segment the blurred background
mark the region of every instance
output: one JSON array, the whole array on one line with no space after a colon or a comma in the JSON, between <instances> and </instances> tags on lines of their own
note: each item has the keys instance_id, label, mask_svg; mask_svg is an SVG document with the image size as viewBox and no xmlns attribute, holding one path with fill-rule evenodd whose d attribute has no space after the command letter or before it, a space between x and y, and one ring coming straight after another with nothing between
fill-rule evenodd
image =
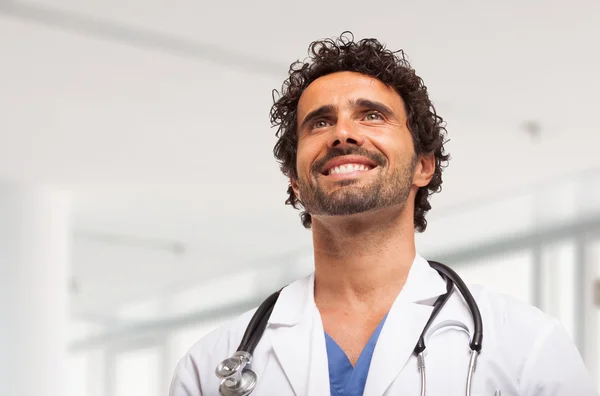
<instances>
[{"instance_id":1,"label":"blurred background","mask_svg":"<svg viewBox=\"0 0 600 396\"><path fill-rule=\"evenodd\" d=\"M311 234L301 226L297 211L285 205L287 183L272 155L275 135L268 118L273 89L280 88L291 62L306 57L309 42L352 30L356 38L376 37L393 49L402 49L425 82L438 112L447 122L451 162L444 175L444 191L433 198L428 230L416 238L420 255L451 264L466 280L526 300L560 319L573 338L600 388L600 132L598 125L600 2L593 0L505 1L343 2L211 2L184 0L32 0L22 1L0 0L0 314L0 395L48 394L51 388L72 396L165 396L177 361L204 334L256 305L276 289L312 270Z\"/></svg>"}]
</instances>

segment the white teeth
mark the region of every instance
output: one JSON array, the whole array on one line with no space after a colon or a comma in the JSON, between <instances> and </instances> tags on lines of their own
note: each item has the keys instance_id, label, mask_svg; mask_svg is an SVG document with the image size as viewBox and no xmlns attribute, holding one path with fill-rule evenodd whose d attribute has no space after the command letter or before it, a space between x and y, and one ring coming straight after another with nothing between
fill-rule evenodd
<instances>
[{"instance_id":1,"label":"white teeth","mask_svg":"<svg viewBox=\"0 0 600 396\"><path fill-rule=\"evenodd\" d=\"M372 169L368 166L363 164L344 164L346 165L337 166L330 169L328 174L330 175L347 173L355 171L364 171Z\"/></svg>"}]
</instances>

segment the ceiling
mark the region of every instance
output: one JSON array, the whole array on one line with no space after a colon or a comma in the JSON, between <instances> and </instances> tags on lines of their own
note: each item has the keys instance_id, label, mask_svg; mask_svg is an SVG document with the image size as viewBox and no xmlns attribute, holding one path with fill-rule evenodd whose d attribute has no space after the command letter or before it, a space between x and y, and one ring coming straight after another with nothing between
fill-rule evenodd
<instances>
[{"instance_id":1,"label":"ceiling","mask_svg":"<svg viewBox=\"0 0 600 396\"><path fill-rule=\"evenodd\" d=\"M52 184L73 193L75 240L73 271L77 286L74 303L76 313L108 312L119 304L222 275L225 271L283 258L310 246L310 233L301 228L296 211L283 205L287 184L271 154L275 139L268 117L273 88L279 88L292 61L304 58L310 41L352 30L356 37L377 37L394 49L403 48L426 83L440 115L447 119L452 160L445 176L444 192L436 199L432 219L450 212L458 205L482 201L538 182L560 180L580 171L600 168L598 125L600 52L596 51L600 34L600 3L594 0L477 2L473 1L363 2L219 2L149 0L67 0L9 1L0 1L0 44L3 54L0 66L0 178ZM534 137L525 126L534 123L540 131Z\"/></svg>"}]
</instances>

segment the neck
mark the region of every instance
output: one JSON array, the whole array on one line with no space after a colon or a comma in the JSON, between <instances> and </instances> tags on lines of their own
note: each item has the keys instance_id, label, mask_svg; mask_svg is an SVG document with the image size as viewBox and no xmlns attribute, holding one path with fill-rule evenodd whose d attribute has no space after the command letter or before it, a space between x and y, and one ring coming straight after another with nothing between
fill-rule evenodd
<instances>
[{"instance_id":1,"label":"neck","mask_svg":"<svg viewBox=\"0 0 600 396\"><path fill-rule=\"evenodd\" d=\"M403 286L415 257L414 229L411 206L407 205L402 208L388 208L377 212L339 218L334 217L313 219L313 234L315 269L315 301L320 308L334 308L340 305L359 311L388 309Z\"/></svg>"}]
</instances>

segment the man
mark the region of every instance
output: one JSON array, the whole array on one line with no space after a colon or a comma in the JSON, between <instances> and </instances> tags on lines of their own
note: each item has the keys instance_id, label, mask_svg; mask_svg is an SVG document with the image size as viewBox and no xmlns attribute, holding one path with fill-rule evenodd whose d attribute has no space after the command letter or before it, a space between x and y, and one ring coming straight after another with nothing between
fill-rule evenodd
<instances>
[{"instance_id":1,"label":"man","mask_svg":"<svg viewBox=\"0 0 600 396\"><path fill-rule=\"evenodd\" d=\"M338 39L318 41L310 46L311 59L292 65L290 75L272 109L271 121L279 127L274 153L290 182L287 203L305 209L301 216L303 225L313 231L315 273L283 288L248 367L258 375L252 395L420 395L422 377L413 350L439 296L447 292L444 280L415 250L414 231L425 231L430 194L439 191L442 181L442 169L450 159L444 150L445 128L428 97L426 87L402 55L387 50L375 39L357 41L345 34ZM484 322L483 345L471 383L472 395L594 395L595 391L577 350L558 323L532 307L486 290L471 288ZM474 321L459 292L454 292L434 320L426 337L427 369L425 384L428 395L465 395ZM218 395L221 381L214 372L218 364L235 353L254 310L200 340L180 362L171 385L171 396Z\"/></svg>"}]
</instances>

